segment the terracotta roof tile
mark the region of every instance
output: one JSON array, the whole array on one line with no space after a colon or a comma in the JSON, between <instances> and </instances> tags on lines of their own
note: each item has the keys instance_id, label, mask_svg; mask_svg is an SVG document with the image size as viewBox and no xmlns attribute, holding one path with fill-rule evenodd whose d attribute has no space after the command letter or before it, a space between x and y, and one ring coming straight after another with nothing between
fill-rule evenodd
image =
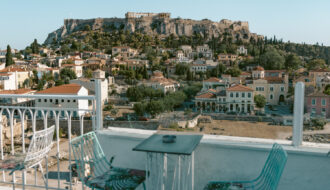
<instances>
[{"instance_id":1,"label":"terracotta roof tile","mask_svg":"<svg viewBox=\"0 0 330 190\"><path fill-rule=\"evenodd\" d=\"M245 86L240 85L236 85L234 86L233 86L227 89L227 91L252 91L254 90L250 88Z\"/></svg>"},{"instance_id":2,"label":"terracotta roof tile","mask_svg":"<svg viewBox=\"0 0 330 190\"><path fill-rule=\"evenodd\" d=\"M35 91L34 90L28 89L18 89L16 90L4 90L0 91L0 94L25 94L31 92Z\"/></svg>"},{"instance_id":3,"label":"terracotta roof tile","mask_svg":"<svg viewBox=\"0 0 330 190\"><path fill-rule=\"evenodd\" d=\"M208 92L203 94L202 94L195 97L196 98L207 98L207 99L211 98L215 98L217 96L215 94Z\"/></svg>"},{"instance_id":4,"label":"terracotta roof tile","mask_svg":"<svg viewBox=\"0 0 330 190\"><path fill-rule=\"evenodd\" d=\"M203 81L205 82L221 82L221 79L214 77L212 77L206 80Z\"/></svg>"},{"instance_id":5,"label":"terracotta roof tile","mask_svg":"<svg viewBox=\"0 0 330 190\"><path fill-rule=\"evenodd\" d=\"M264 68L260 66L255 67L253 70L262 71L264 71Z\"/></svg>"},{"instance_id":6,"label":"terracotta roof tile","mask_svg":"<svg viewBox=\"0 0 330 190\"><path fill-rule=\"evenodd\" d=\"M36 94L74 94L76 95L79 91L81 88L81 86L77 84L66 84L64 85L58 86L50 88L37 92Z\"/></svg>"}]
</instances>

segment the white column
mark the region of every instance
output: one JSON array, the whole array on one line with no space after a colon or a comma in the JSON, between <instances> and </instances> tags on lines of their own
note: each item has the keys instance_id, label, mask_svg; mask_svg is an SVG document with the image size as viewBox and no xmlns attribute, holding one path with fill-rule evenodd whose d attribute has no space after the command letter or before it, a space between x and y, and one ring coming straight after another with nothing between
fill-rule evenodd
<instances>
[{"instance_id":1,"label":"white column","mask_svg":"<svg viewBox=\"0 0 330 190\"><path fill-rule=\"evenodd\" d=\"M304 83L302 82L298 82L295 86L294 106L294 110L293 127L293 133L292 144L295 146L299 146L302 144L303 136L303 123L304 103L304 90L305 92Z\"/></svg>"},{"instance_id":2,"label":"white column","mask_svg":"<svg viewBox=\"0 0 330 190\"><path fill-rule=\"evenodd\" d=\"M103 128L103 124L102 109L101 91L101 80L99 79L95 79L95 89L96 105L96 130L99 130Z\"/></svg>"}]
</instances>

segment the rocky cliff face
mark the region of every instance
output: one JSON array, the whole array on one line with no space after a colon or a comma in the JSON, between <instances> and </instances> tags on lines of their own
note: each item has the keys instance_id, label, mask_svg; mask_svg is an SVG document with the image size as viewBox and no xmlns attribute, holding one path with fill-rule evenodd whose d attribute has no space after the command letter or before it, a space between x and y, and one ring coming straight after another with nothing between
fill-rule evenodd
<instances>
[{"instance_id":1,"label":"rocky cliff face","mask_svg":"<svg viewBox=\"0 0 330 190\"><path fill-rule=\"evenodd\" d=\"M167 36L171 34L180 36L181 35L191 36L195 33L201 34L202 36L207 35L208 38L215 37L225 34L232 37L234 40L239 39L246 41L250 40L251 37L256 40L263 37L249 31L249 27L248 22L236 21L232 21L224 19L219 22L215 22L205 19L200 21L188 19L182 19L178 18L172 19L168 17L146 16L142 17L110 18L82 19L65 19L62 27L51 33L50 33L45 41L45 44L50 44L55 39L60 40L67 35L77 31L83 30L88 25L93 30L111 31L120 28L130 31L130 32L139 31L153 35L156 34L163 36Z\"/></svg>"}]
</instances>

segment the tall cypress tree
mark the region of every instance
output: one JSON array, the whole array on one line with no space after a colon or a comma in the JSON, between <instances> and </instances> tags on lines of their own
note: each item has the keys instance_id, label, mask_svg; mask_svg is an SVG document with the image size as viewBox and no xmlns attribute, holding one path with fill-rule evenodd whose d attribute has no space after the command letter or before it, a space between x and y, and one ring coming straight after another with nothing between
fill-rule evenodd
<instances>
[{"instance_id":1,"label":"tall cypress tree","mask_svg":"<svg viewBox=\"0 0 330 190\"><path fill-rule=\"evenodd\" d=\"M38 54L39 52L39 43L38 45L37 39L34 39L33 43L31 45L32 53L34 54Z\"/></svg>"},{"instance_id":2,"label":"tall cypress tree","mask_svg":"<svg viewBox=\"0 0 330 190\"><path fill-rule=\"evenodd\" d=\"M12 55L11 48L8 44L7 46L6 61L6 67L11 65L15 63L14 62L12 58Z\"/></svg>"}]
</instances>

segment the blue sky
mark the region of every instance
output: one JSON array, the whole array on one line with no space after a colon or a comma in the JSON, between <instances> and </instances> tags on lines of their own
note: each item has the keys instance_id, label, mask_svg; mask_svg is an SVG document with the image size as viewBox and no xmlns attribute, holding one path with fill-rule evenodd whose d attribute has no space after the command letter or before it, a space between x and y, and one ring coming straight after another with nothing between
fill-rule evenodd
<instances>
[{"instance_id":1,"label":"blue sky","mask_svg":"<svg viewBox=\"0 0 330 190\"><path fill-rule=\"evenodd\" d=\"M64 18L79 18L83 19L87 18L106 17L123 17L127 11L144 12L170 12L173 18L176 17L198 19L198 20L206 18L215 21L219 21L224 18L234 20L248 21L250 25L250 31L267 36L271 36L275 35L279 38L283 38L285 41L300 42L304 42L312 44L318 43L330 46L330 0L220 0L166 0L162 1L148 0L89 0L58 0L54 1L40 0L1 0L0 7L1 26L0 29L0 49L4 49L9 44L14 48L20 49L24 48L32 42L35 37L40 42L44 42L48 34L61 26Z\"/></svg>"}]
</instances>

